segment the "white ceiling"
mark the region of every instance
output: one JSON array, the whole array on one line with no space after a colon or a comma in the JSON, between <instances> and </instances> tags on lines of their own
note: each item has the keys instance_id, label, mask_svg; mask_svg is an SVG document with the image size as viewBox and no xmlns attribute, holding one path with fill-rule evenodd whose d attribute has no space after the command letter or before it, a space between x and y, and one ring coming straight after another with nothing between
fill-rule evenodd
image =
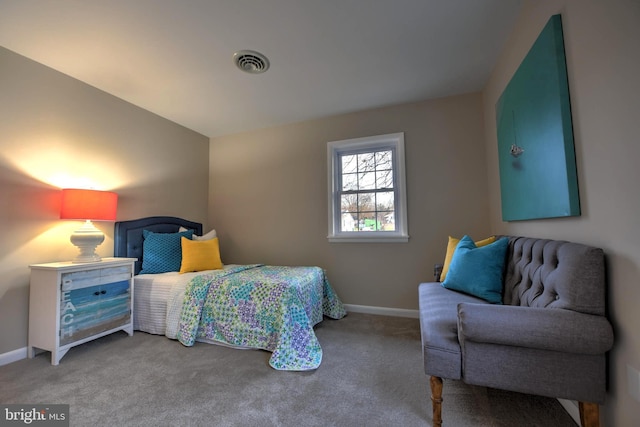
<instances>
[{"instance_id":1,"label":"white ceiling","mask_svg":"<svg viewBox=\"0 0 640 427\"><path fill-rule=\"evenodd\" d=\"M0 45L210 137L371 108L477 91L482 89L513 26L522 0L45 0L0 0ZM232 60L233 52L244 49L256 50L266 55L272 66L265 74L253 75L238 71Z\"/></svg>"}]
</instances>

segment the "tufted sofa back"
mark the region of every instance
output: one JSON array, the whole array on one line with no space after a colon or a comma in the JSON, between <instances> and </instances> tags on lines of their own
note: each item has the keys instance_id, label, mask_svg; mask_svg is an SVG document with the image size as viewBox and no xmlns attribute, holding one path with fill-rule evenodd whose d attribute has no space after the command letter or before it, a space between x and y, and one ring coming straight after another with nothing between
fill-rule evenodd
<instances>
[{"instance_id":1,"label":"tufted sofa back","mask_svg":"<svg viewBox=\"0 0 640 427\"><path fill-rule=\"evenodd\" d=\"M503 299L503 304L535 307L562 308L589 314L605 315L605 296L606 292L604 254L601 249L580 244L562 241L510 236L505 272L505 285Z\"/></svg>"}]
</instances>

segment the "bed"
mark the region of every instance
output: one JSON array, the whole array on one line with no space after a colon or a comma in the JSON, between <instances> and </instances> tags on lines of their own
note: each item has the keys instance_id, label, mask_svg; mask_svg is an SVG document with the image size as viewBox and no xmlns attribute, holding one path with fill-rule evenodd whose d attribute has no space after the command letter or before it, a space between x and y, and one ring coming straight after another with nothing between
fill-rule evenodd
<instances>
[{"instance_id":1,"label":"bed","mask_svg":"<svg viewBox=\"0 0 640 427\"><path fill-rule=\"evenodd\" d=\"M318 267L296 267L255 264L247 265L222 265L215 229L203 235L202 224L176 217L156 216L115 223L114 252L116 257L136 258L134 284L134 329L178 340L185 346L192 346L196 341L247 349L261 349L271 352L269 363L274 369L296 371L316 369L322 361L322 349L312 328L326 316L338 320L346 315L343 304L329 283L324 270Z\"/></svg>"}]
</instances>

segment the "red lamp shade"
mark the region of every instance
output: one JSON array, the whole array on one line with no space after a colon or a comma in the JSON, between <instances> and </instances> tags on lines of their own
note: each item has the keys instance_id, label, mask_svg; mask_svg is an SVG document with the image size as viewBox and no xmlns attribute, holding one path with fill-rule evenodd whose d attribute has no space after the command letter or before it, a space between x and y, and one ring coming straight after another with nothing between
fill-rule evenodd
<instances>
[{"instance_id":1,"label":"red lamp shade","mask_svg":"<svg viewBox=\"0 0 640 427\"><path fill-rule=\"evenodd\" d=\"M60 219L74 219L85 220L108 221L115 221L117 208L117 194L113 192L82 189L62 189L62 200L60 214Z\"/></svg>"}]
</instances>

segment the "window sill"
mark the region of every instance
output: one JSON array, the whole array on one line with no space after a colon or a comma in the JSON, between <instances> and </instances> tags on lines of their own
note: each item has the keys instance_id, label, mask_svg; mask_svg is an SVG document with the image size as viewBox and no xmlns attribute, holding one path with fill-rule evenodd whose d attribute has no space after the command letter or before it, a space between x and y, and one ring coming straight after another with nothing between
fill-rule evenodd
<instances>
[{"instance_id":1,"label":"window sill","mask_svg":"<svg viewBox=\"0 0 640 427\"><path fill-rule=\"evenodd\" d=\"M363 233L359 232L354 235L350 234L340 235L330 235L326 237L330 243L406 243L410 240L408 235L394 234L385 236L378 233L370 234L372 233Z\"/></svg>"}]
</instances>

